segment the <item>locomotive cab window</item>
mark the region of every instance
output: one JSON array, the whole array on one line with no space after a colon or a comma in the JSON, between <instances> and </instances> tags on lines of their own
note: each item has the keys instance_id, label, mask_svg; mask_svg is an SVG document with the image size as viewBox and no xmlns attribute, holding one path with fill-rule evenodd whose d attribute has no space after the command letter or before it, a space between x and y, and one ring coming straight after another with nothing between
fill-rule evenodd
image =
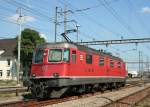
<instances>
[{"instance_id":1,"label":"locomotive cab window","mask_svg":"<svg viewBox=\"0 0 150 107\"><path fill-rule=\"evenodd\" d=\"M34 55L34 63L42 63L43 61L44 50L40 50L40 49L36 51Z\"/></svg>"},{"instance_id":2,"label":"locomotive cab window","mask_svg":"<svg viewBox=\"0 0 150 107\"><path fill-rule=\"evenodd\" d=\"M68 49L64 49L63 57L63 61L68 62L69 62L70 58L70 50Z\"/></svg>"},{"instance_id":3,"label":"locomotive cab window","mask_svg":"<svg viewBox=\"0 0 150 107\"><path fill-rule=\"evenodd\" d=\"M99 64L100 66L104 66L104 58L103 57L99 59Z\"/></svg>"},{"instance_id":4,"label":"locomotive cab window","mask_svg":"<svg viewBox=\"0 0 150 107\"><path fill-rule=\"evenodd\" d=\"M86 54L86 63L88 64L92 64L92 55L90 55Z\"/></svg>"},{"instance_id":5,"label":"locomotive cab window","mask_svg":"<svg viewBox=\"0 0 150 107\"><path fill-rule=\"evenodd\" d=\"M114 63L112 59L110 59L110 67L114 67Z\"/></svg>"},{"instance_id":6,"label":"locomotive cab window","mask_svg":"<svg viewBox=\"0 0 150 107\"><path fill-rule=\"evenodd\" d=\"M51 62L60 62L62 59L62 49L50 49L49 52L48 61Z\"/></svg>"},{"instance_id":7,"label":"locomotive cab window","mask_svg":"<svg viewBox=\"0 0 150 107\"><path fill-rule=\"evenodd\" d=\"M76 62L76 51L72 51L72 63L75 64Z\"/></svg>"}]
</instances>

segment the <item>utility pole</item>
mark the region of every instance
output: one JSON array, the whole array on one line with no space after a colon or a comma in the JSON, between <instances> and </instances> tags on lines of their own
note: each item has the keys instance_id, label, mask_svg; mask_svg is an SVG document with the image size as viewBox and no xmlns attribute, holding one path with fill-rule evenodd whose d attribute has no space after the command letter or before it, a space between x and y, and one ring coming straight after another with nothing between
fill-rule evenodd
<instances>
[{"instance_id":1,"label":"utility pole","mask_svg":"<svg viewBox=\"0 0 150 107\"><path fill-rule=\"evenodd\" d=\"M19 76L20 72L20 55L21 41L21 37L22 25L21 27L22 21L22 11L21 7L19 8L18 9L19 17L17 21L18 21L19 25L19 29L18 42L18 54L17 67L17 84L19 84L19 78L20 74Z\"/></svg>"},{"instance_id":2,"label":"utility pole","mask_svg":"<svg viewBox=\"0 0 150 107\"><path fill-rule=\"evenodd\" d=\"M64 10L64 33L66 33L67 27L67 5L65 5Z\"/></svg>"},{"instance_id":3,"label":"utility pole","mask_svg":"<svg viewBox=\"0 0 150 107\"><path fill-rule=\"evenodd\" d=\"M149 56L147 56L146 60L147 58L147 65L146 63L147 68L147 72L149 72Z\"/></svg>"},{"instance_id":4,"label":"utility pole","mask_svg":"<svg viewBox=\"0 0 150 107\"><path fill-rule=\"evenodd\" d=\"M142 51L139 51L139 72L142 80L143 72L143 56Z\"/></svg>"},{"instance_id":5,"label":"utility pole","mask_svg":"<svg viewBox=\"0 0 150 107\"><path fill-rule=\"evenodd\" d=\"M141 78L141 64L140 66L141 62L141 58L140 60L141 55L141 51L139 51L139 73Z\"/></svg>"},{"instance_id":6,"label":"utility pole","mask_svg":"<svg viewBox=\"0 0 150 107\"><path fill-rule=\"evenodd\" d=\"M149 55L148 57L148 63L147 61L148 65L148 73L150 71L149 68Z\"/></svg>"},{"instance_id":7,"label":"utility pole","mask_svg":"<svg viewBox=\"0 0 150 107\"><path fill-rule=\"evenodd\" d=\"M141 74L143 78L144 67L143 66L143 52L141 50Z\"/></svg>"},{"instance_id":8,"label":"utility pole","mask_svg":"<svg viewBox=\"0 0 150 107\"><path fill-rule=\"evenodd\" d=\"M80 26L76 24L77 32L77 43L78 41L79 35L79 31L78 30L80 29L78 29Z\"/></svg>"},{"instance_id":9,"label":"utility pole","mask_svg":"<svg viewBox=\"0 0 150 107\"><path fill-rule=\"evenodd\" d=\"M55 41L53 42L57 42L57 23L58 25L57 19L58 7L56 7L55 10Z\"/></svg>"},{"instance_id":10,"label":"utility pole","mask_svg":"<svg viewBox=\"0 0 150 107\"><path fill-rule=\"evenodd\" d=\"M64 6L64 11L58 12L58 7L56 7L55 20L55 38L56 40L57 32L57 24L62 23L64 23L64 32L67 37L68 32L67 34L66 31L67 33L67 24L68 22L72 22L72 21L76 23L77 36L77 43L78 41L79 34L78 29L80 26L77 25L77 22L73 21L74 20L68 21L67 20L67 16L69 12L72 13L76 12L80 12L85 11L91 9L89 8L84 9L76 10L73 12L72 10L68 10L67 7L67 5ZM62 13L64 18L63 22L58 22L57 20L57 16L58 14L56 13L60 13L62 16ZM63 41L64 41L63 37L62 40Z\"/></svg>"}]
</instances>

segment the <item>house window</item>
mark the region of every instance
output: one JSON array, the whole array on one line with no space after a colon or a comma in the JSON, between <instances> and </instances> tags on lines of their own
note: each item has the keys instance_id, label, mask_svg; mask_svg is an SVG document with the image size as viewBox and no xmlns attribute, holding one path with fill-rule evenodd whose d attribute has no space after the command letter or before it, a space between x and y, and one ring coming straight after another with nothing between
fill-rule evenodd
<instances>
[{"instance_id":1,"label":"house window","mask_svg":"<svg viewBox=\"0 0 150 107\"><path fill-rule=\"evenodd\" d=\"M99 60L99 64L100 66L104 66L104 58L100 58Z\"/></svg>"},{"instance_id":2,"label":"house window","mask_svg":"<svg viewBox=\"0 0 150 107\"><path fill-rule=\"evenodd\" d=\"M76 51L72 51L72 63L75 64L76 62Z\"/></svg>"},{"instance_id":3,"label":"house window","mask_svg":"<svg viewBox=\"0 0 150 107\"><path fill-rule=\"evenodd\" d=\"M11 76L10 75L10 70L7 70L7 77Z\"/></svg>"},{"instance_id":4,"label":"house window","mask_svg":"<svg viewBox=\"0 0 150 107\"><path fill-rule=\"evenodd\" d=\"M2 70L0 70L0 77L2 77Z\"/></svg>"},{"instance_id":5,"label":"house window","mask_svg":"<svg viewBox=\"0 0 150 107\"><path fill-rule=\"evenodd\" d=\"M7 65L10 66L10 59L7 59Z\"/></svg>"},{"instance_id":6,"label":"house window","mask_svg":"<svg viewBox=\"0 0 150 107\"><path fill-rule=\"evenodd\" d=\"M88 64L92 64L92 55L90 55L86 54L86 63Z\"/></svg>"}]
</instances>

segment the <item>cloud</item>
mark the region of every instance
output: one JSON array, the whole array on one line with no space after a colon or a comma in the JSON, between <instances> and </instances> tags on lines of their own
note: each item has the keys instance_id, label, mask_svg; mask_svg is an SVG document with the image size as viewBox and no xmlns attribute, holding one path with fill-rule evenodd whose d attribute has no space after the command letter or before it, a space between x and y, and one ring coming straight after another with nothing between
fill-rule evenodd
<instances>
[{"instance_id":1,"label":"cloud","mask_svg":"<svg viewBox=\"0 0 150 107\"><path fill-rule=\"evenodd\" d=\"M40 37L44 38L46 42L48 39L45 34L41 33L40 32Z\"/></svg>"},{"instance_id":2,"label":"cloud","mask_svg":"<svg viewBox=\"0 0 150 107\"><path fill-rule=\"evenodd\" d=\"M150 7L146 6L147 7L143 7L141 10L141 12L146 13L150 13Z\"/></svg>"},{"instance_id":3,"label":"cloud","mask_svg":"<svg viewBox=\"0 0 150 107\"><path fill-rule=\"evenodd\" d=\"M31 22L35 21L35 18L31 16L22 16L20 21L19 19L19 14L16 14L8 18L9 20L13 22L17 22L21 21L21 23Z\"/></svg>"}]
</instances>

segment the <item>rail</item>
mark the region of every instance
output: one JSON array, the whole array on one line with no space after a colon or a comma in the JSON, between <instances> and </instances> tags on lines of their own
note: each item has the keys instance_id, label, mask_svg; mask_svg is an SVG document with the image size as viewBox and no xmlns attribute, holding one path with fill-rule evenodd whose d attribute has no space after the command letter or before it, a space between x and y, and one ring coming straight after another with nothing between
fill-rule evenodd
<instances>
[{"instance_id":1,"label":"rail","mask_svg":"<svg viewBox=\"0 0 150 107\"><path fill-rule=\"evenodd\" d=\"M27 87L1 87L0 90L0 94L11 93L16 93L16 96L20 95L19 94L19 92L26 92L27 91Z\"/></svg>"},{"instance_id":2,"label":"rail","mask_svg":"<svg viewBox=\"0 0 150 107\"><path fill-rule=\"evenodd\" d=\"M114 101L110 99L108 99L112 102L110 103L109 103L101 107L133 107L143 99L150 95L150 87L148 87L144 89L136 92L124 97L119 99L115 101Z\"/></svg>"},{"instance_id":3,"label":"rail","mask_svg":"<svg viewBox=\"0 0 150 107\"><path fill-rule=\"evenodd\" d=\"M42 100L30 99L26 99L22 101L15 101L13 102L0 104L0 107L31 107L35 106L34 107L38 106L39 107L43 106L56 104L69 101L77 99L84 98L84 96L86 97L90 97L91 96L96 95L96 93L88 95L75 96L67 97L60 99L54 99ZM115 101L111 100L112 99L104 98L110 101L110 102L111 103L104 107L111 107L108 105L118 103L120 104L129 105L131 105L129 106L133 105L128 102L123 100L123 98L130 97L130 95L127 96L122 98ZM146 95L142 97L141 97L142 95L143 94L138 95L142 98L142 99L147 96L149 92L150 94L150 87L143 90L142 92L142 90L138 92L133 93L132 95L137 94L135 93L143 92L143 91L146 92ZM129 88L127 85L126 88ZM133 83L137 84L136 82ZM136 104L136 103L137 102L133 103ZM137 85L132 85L135 86ZM148 89L149 91L146 90ZM120 106L115 106L118 107ZM120 107L122 107L121 105Z\"/></svg>"}]
</instances>

